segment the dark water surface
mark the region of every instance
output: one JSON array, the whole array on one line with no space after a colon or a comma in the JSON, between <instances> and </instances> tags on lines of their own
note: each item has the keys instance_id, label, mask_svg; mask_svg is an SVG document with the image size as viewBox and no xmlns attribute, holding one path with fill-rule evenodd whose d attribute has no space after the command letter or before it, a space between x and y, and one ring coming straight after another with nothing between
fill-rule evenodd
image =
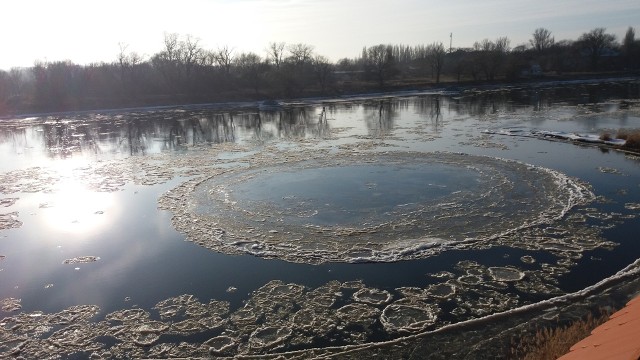
<instances>
[{"instance_id":1,"label":"dark water surface","mask_svg":"<svg viewBox=\"0 0 640 360\"><path fill-rule=\"evenodd\" d=\"M19 299L20 309L0 312L0 318L38 311L54 313L76 305L98 305L97 322L116 310L140 308L151 313L151 319L161 320L153 308L160 301L190 293L206 304L209 300L229 301L229 315L243 308L259 312L257 291L274 280L300 285L310 292L336 280L342 283L360 281L362 285L343 288L328 310L355 303L378 309L370 329L344 319L346 328L310 334L287 324L284 337L293 345L263 340L260 328L297 322L293 314L306 306L301 300L275 323L267 315L253 327L232 319L222 329L168 333L153 345L186 339L197 345L214 336L230 336L240 342L225 355L256 354L396 339L404 335L507 310L585 288L612 275L640 257L640 158L604 148L534 138L484 134L485 129L515 128L596 134L640 127L640 87L639 83L570 84L548 87L343 101L286 106L278 112L202 107L74 114L0 120L0 201L0 225L0 299ZM267 202L284 211L303 203L320 210L310 217L282 217L278 226L359 226L362 221L384 221L385 215L406 204L435 203L453 193L474 190L478 174L474 169L438 163L426 168L423 163L388 166L378 163L288 169L283 157L299 163L312 156L330 159L364 153L363 159L399 152L417 154L451 152L514 160L561 173L588 187L597 198L574 207L558 221L520 230L492 240L443 246L433 253L406 261L362 263L286 261L267 252L261 257L198 245L192 235L177 231L174 225L193 219L171 220L174 211L158 209L158 198L186 181L204 176L211 184L233 178L215 175L223 169L248 169L242 181L233 184L233 195L248 204L247 210ZM402 306L434 306L439 308L436 322L403 329ZM353 294L363 287L389 293L394 300L377 304ZM274 155L281 170L263 173L253 162L267 166ZM58 354L89 356L93 349L70 348ZM455 295L437 296L437 285L455 286ZM131 356L169 356L143 347ZM107 332L108 343L128 342ZM63 262L91 255L95 261ZM13 346L0 344L0 354ZM349 338L349 331L363 336ZM387 319L395 310L400 316Z\"/></svg>"}]
</instances>

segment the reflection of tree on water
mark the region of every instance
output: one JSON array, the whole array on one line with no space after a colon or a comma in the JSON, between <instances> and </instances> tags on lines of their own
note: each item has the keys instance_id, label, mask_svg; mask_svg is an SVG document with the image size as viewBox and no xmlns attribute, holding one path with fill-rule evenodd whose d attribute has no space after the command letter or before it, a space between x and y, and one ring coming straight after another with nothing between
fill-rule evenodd
<instances>
[{"instance_id":1,"label":"reflection of tree on water","mask_svg":"<svg viewBox=\"0 0 640 360\"><path fill-rule=\"evenodd\" d=\"M141 127L136 125L139 123L139 119L133 119L127 120L127 134L126 138L128 143L128 147L131 155L137 154L146 155L145 151L146 149L146 137L142 135ZM122 138L120 142L121 143L124 138Z\"/></svg>"},{"instance_id":2,"label":"reflection of tree on water","mask_svg":"<svg viewBox=\"0 0 640 360\"><path fill-rule=\"evenodd\" d=\"M292 107L275 112L261 112L260 115L262 120L260 124L261 125L259 139L274 138L280 138L301 139L309 137L318 138L322 138L331 132L327 119L327 108L323 107L319 114L316 114L316 107Z\"/></svg>"},{"instance_id":3,"label":"reflection of tree on water","mask_svg":"<svg viewBox=\"0 0 640 360\"><path fill-rule=\"evenodd\" d=\"M123 117L108 119L112 121L85 122L81 119L65 121L45 122L43 128L45 145L51 156L69 156L74 153L91 151L95 153L106 151L145 155L152 146L153 140L161 143L159 150L177 150L192 145L231 142L235 141L235 135L234 118L232 114L216 114L200 117L183 118L175 116L163 116L150 113L148 114L128 114Z\"/></svg>"},{"instance_id":4,"label":"reflection of tree on water","mask_svg":"<svg viewBox=\"0 0 640 360\"><path fill-rule=\"evenodd\" d=\"M228 142L236 142L235 121L236 121L233 113L229 113L227 114L214 114L209 118L205 117L201 117L198 122L199 129L202 131L203 136L202 141L214 144L218 144ZM194 135L193 142L195 145L198 139ZM241 123L245 118L244 116L240 116Z\"/></svg>"},{"instance_id":5,"label":"reflection of tree on water","mask_svg":"<svg viewBox=\"0 0 640 360\"><path fill-rule=\"evenodd\" d=\"M100 148L96 143L97 131L84 124L80 124L69 121L64 121L56 119L52 122L45 122L42 127L44 135L45 146L50 157L69 157L74 153L81 152L100 153Z\"/></svg>"},{"instance_id":6,"label":"reflection of tree on water","mask_svg":"<svg viewBox=\"0 0 640 360\"><path fill-rule=\"evenodd\" d=\"M611 110L602 105L612 98L636 98L639 91L637 85L632 85L621 86L613 84L606 85L600 84L586 84L575 86L527 88L508 91L504 89L498 90L470 90L463 93L458 97L452 97L448 107L460 114L466 114L474 116L492 114L500 112L515 112L523 107L531 108L535 111L542 111L552 108L561 98L563 103L570 105L589 105L592 112ZM612 106L613 110L617 106Z\"/></svg>"},{"instance_id":7,"label":"reflection of tree on water","mask_svg":"<svg viewBox=\"0 0 640 360\"><path fill-rule=\"evenodd\" d=\"M415 112L418 114L422 115L430 120L433 127L434 132L438 132L442 120L441 105L442 100L438 94L434 96L430 96L422 97L415 99L413 103Z\"/></svg>"},{"instance_id":8,"label":"reflection of tree on water","mask_svg":"<svg viewBox=\"0 0 640 360\"><path fill-rule=\"evenodd\" d=\"M26 128L20 126L16 127L12 126L8 128L5 127L0 133L0 144L11 144L14 153L16 154L24 152L24 148L25 149L30 146Z\"/></svg>"},{"instance_id":9,"label":"reflection of tree on water","mask_svg":"<svg viewBox=\"0 0 640 360\"><path fill-rule=\"evenodd\" d=\"M365 114L365 123L367 127L369 135L379 137L389 135L393 129L395 124L395 120L398 116L398 109L408 107L408 102L405 100L391 101L393 100L381 100L375 103L364 104Z\"/></svg>"},{"instance_id":10,"label":"reflection of tree on water","mask_svg":"<svg viewBox=\"0 0 640 360\"><path fill-rule=\"evenodd\" d=\"M323 138L327 137L330 133L330 128L328 124L328 117L327 110L326 106L323 106L321 112L318 116L318 120L316 129L314 129L318 131L314 132L312 131L313 135L318 138ZM336 107L330 107L330 111L334 112Z\"/></svg>"},{"instance_id":11,"label":"reflection of tree on water","mask_svg":"<svg viewBox=\"0 0 640 360\"><path fill-rule=\"evenodd\" d=\"M436 127L437 129L437 126L440 120L441 112L440 99L437 95L434 99L434 106L432 107L430 115L431 119L435 121Z\"/></svg>"},{"instance_id":12,"label":"reflection of tree on water","mask_svg":"<svg viewBox=\"0 0 640 360\"><path fill-rule=\"evenodd\" d=\"M488 93L479 93L463 97L453 98L449 105L450 110L457 112L460 116L464 114L474 116L480 116L494 114L501 112L513 112L522 106L513 102L511 98L507 94L486 92Z\"/></svg>"},{"instance_id":13,"label":"reflection of tree on water","mask_svg":"<svg viewBox=\"0 0 640 360\"><path fill-rule=\"evenodd\" d=\"M26 148L31 140L43 144L50 157L68 157L74 154L123 153L130 155L144 155L156 151L170 151L183 150L189 146L210 145L248 140L259 141L266 141L277 138L322 138L329 134L328 113L336 109L327 105L319 114L314 106L291 108L275 112L236 113L230 112L214 112L206 109L185 111L181 110L144 111L114 114L81 114L67 118L45 118L43 122L38 122L38 130L26 132L21 124L10 131L10 127L5 123L0 142L4 143L11 142L17 150Z\"/></svg>"},{"instance_id":14,"label":"reflection of tree on water","mask_svg":"<svg viewBox=\"0 0 640 360\"><path fill-rule=\"evenodd\" d=\"M299 108L295 107L279 112L278 130L278 138L304 138L306 135L308 126L311 125L310 113L309 109L302 107Z\"/></svg>"},{"instance_id":15,"label":"reflection of tree on water","mask_svg":"<svg viewBox=\"0 0 640 360\"><path fill-rule=\"evenodd\" d=\"M182 148L186 146L192 146L202 144L217 144L236 141L235 130L234 115L230 113L218 113L209 115L195 116L185 119L172 119L169 124L169 130L156 128L157 133L163 134L163 150L174 150Z\"/></svg>"}]
</instances>

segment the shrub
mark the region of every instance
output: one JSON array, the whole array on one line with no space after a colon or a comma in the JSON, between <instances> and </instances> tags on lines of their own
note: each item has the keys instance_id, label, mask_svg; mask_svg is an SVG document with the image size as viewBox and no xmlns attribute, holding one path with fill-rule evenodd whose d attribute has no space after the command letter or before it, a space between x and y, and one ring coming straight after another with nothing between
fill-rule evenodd
<instances>
[{"instance_id":1,"label":"shrub","mask_svg":"<svg viewBox=\"0 0 640 360\"><path fill-rule=\"evenodd\" d=\"M611 134L607 132L601 134L599 138L604 141L608 141L612 140Z\"/></svg>"}]
</instances>

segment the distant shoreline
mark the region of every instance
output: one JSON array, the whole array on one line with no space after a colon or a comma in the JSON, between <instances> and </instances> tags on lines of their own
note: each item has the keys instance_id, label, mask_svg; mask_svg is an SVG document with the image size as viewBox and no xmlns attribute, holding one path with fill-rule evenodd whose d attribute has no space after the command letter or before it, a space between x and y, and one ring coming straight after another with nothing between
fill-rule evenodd
<instances>
[{"instance_id":1,"label":"distant shoreline","mask_svg":"<svg viewBox=\"0 0 640 360\"><path fill-rule=\"evenodd\" d=\"M632 73L581 73L575 74L544 76L533 79L525 79L514 81L443 81L437 84L432 82L414 83L407 81L392 82L383 88L369 83L363 83L356 88L352 88L348 91L335 90L329 94L311 94L305 97L277 99L286 105L307 104L316 104L388 97L402 97L435 94L449 95L474 90L508 90L514 88L520 88L551 87L565 85L595 84L610 82L625 82L640 81L640 74ZM39 111L32 107L10 110L0 113L0 121L23 118L75 114L97 112L115 112L138 111L178 108L196 108L200 107L226 109L257 109L261 102L273 98L266 96L241 96L223 93L210 99L212 101L189 101L186 95L148 97L134 100L128 104L118 104L111 101L97 102L97 104L83 104L72 109L57 111Z\"/></svg>"}]
</instances>

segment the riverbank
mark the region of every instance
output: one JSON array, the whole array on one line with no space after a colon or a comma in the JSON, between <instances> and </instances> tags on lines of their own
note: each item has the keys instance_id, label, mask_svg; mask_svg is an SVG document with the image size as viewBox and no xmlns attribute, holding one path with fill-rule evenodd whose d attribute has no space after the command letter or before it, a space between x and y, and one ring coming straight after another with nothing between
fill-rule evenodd
<instances>
[{"instance_id":1,"label":"riverbank","mask_svg":"<svg viewBox=\"0 0 640 360\"><path fill-rule=\"evenodd\" d=\"M281 102L295 104L340 101L367 98L412 96L426 94L455 94L467 91L481 91L520 88L534 88L564 85L593 84L615 81L640 81L640 74L627 72L605 72L601 73L575 73L558 75L556 74L527 79L484 81L445 79L438 84L429 79L405 79L390 81L381 88L376 82L359 81L339 82L324 92L319 89L307 89L302 97L279 97L269 93L256 93L248 91L224 91L213 94L176 94L170 95L162 94L142 96L103 98L85 97L47 106L36 105L33 100L17 98L0 104L0 120L9 118L51 115L92 111L108 111L137 110L151 108L159 109L175 107L186 107L201 106L225 108L257 108L262 101L269 99L277 99Z\"/></svg>"}]
</instances>

